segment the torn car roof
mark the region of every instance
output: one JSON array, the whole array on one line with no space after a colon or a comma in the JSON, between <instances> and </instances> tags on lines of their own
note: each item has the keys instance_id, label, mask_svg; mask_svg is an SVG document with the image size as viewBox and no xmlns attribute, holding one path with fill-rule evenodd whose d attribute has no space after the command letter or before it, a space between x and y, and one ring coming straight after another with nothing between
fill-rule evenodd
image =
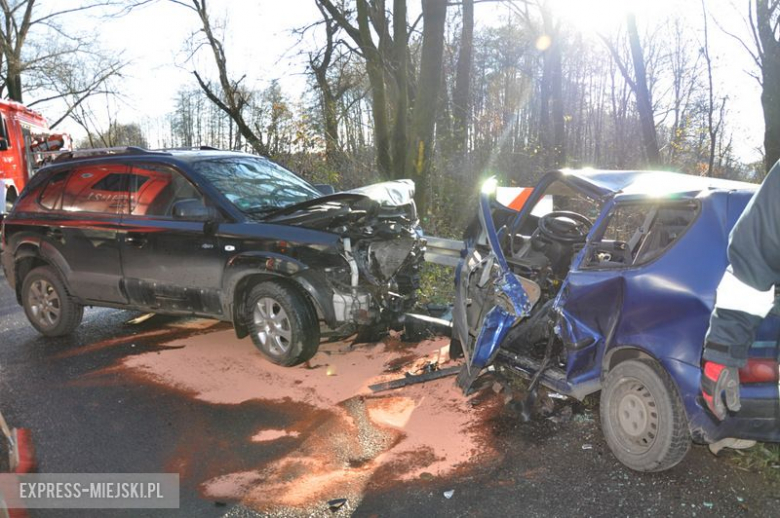
<instances>
[{"instance_id":1,"label":"torn car roof","mask_svg":"<svg viewBox=\"0 0 780 518\"><path fill-rule=\"evenodd\" d=\"M755 190L757 185L745 182L735 181L662 171L609 171L589 169L581 169L575 170L565 169L555 173L574 181L589 191L601 197L617 194L667 196L676 194L695 193L712 189L735 190Z\"/></svg>"}]
</instances>

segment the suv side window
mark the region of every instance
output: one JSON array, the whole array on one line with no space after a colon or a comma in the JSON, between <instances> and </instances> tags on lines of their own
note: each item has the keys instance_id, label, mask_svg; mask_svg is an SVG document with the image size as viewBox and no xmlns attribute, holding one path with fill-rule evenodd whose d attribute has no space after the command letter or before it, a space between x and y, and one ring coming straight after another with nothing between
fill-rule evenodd
<instances>
[{"instance_id":1,"label":"suv side window","mask_svg":"<svg viewBox=\"0 0 780 518\"><path fill-rule=\"evenodd\" d=\"M72 170L66 184L62 198L61 210L68 212L84 212L108 214L114 215L127 213L127 192L121 185L125 179L127 171L127 164L116 164L86 165Z\"/></svg>"},{"instance_id":2,"label":"suv side window","mask_svg":"<svg viewBox=\"0 0 780 518\"><path fill-rule=\"evenodd\" d=\"M616 268L643 265L659 257L673 245L676 241L692 224L698 213L698 203L675 203L662 205L645 203L618 206L611 213L601 238L591 243L587 253L585 266L591 268Z\"/></svg>"},{"instance_id":3,"label":"suv side window","mask_svg":"<svg viewBox=\"0 0 780 518\"><path fill-rule=\"evenodd\" d=\"M61 199L69 172L69 170L64 170L53 174L40 194L38 201L41 206L49 210L59 210L61 206Z\"/></svg>"},{"instance_id":4,"label":"suv side window","mask_svg":"<svg viewBox=\"0 0 780 518\"><path fill-rule=\"evenodd\" d=\"M133 166L129 178L130 213L135 216L143 216L169 219L173 219L173 206L179 201L196 199L206 204L205 199L195 186L178 171L168 166L155 164L145 164Z\"/></svg>"}]
</instances>

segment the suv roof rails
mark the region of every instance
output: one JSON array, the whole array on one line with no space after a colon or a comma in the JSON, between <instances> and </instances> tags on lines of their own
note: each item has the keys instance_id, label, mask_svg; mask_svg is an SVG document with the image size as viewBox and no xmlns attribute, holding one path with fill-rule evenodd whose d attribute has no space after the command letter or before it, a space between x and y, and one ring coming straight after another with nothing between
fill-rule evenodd
<instances>
[{"instance_id":1,"label":"suv roof rails","mask_svg":"<svg viewBox=\"0 0 780 518\"><path fill-rule=\"evenodd\" d=\"M178 151L223 151L222 149L206 145L202 145L198 146L185 146L165 148L161 148L153 151L159 152Z\"/></svg>"},{"instance_id":2,"label":"suv roof rails","mask_svg":"<svg viewBox=\"0 0 780 518\"><path fill-rule=\"evenodd\" d=\"M91 149L81 149L65 152L57 156L53 161L65 161L73 159L113 155L133 155L156 154L160 154L162 151L154 151L135 146L124 146L120 147L97 148Z\"/></svg>"}]
</instances>

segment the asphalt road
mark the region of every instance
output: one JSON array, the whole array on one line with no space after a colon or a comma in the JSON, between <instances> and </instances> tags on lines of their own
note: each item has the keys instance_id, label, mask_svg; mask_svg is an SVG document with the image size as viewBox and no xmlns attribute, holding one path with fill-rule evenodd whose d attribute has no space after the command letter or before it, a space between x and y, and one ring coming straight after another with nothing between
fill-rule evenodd
<instances>
[{"instance_id":1,"label":"asphalt road","mask_svg":"<svg viewBox=\"0 0 780 518\"><path fill-rule=\"evenodd\" d=\"M201 485L215 474L235 472L280 461L306 446L293 441L259 447L241 439L259 427L282 429L293 419L282 407L251 400L238 404L218 404L157 383L146 383L114 367L132 357L167 350L163 344L204 332L181 325L182 320L156 317L140 325L126 324L136 313L98 309L89 309L77 334L64 339L43 339L29 325L4 280L0 277L0 407L11 425L31 429L40 472L162 472L181 469L181 508L177 511L31 511L31 516L257 516L250 504L205 496ZM543 418L523 425L507 406L473 424L483 428L496 454L444 476L421 476L409 481L386 481L381 472L374 472L357 502L337 513L364 516L766 516L780 513L780 487L758 474L739 469L725 459L712 456L705 447L695 446L683 463L666 474L637 474L621 466L608 451L593 413L575 405L570 418L568 411L561 412L557 421ZM237 369L214 365L230 378ZM444 491L455 491L448 500ZM322 419L322 412L309 415Z\"/></svg>"}]
</instances>

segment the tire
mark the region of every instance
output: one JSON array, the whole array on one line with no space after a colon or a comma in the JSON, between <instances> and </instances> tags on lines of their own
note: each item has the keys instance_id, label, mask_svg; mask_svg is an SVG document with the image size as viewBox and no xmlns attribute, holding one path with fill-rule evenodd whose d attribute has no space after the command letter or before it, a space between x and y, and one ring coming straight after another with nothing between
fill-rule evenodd
<instances>
[{"instance_id":1,"label":"tire","mask_svg":"<svg viewBox=\"0 0 780 518\"><path fill-rule=\"evenodd\" d=\"M25 313L29 321L41 334L51 337L63 336L72 333L81 323L83 316L83 306L74 301L65 288L64 284L55 270L49 266L43 266L31 270L24 279L22 286L22 300Z\"/></svg>"},{"instance_id":2,"label":"tire","mask_svg":"<svg viewBox=\"0 0 780 518\"><path fill-rule=\"evenodd\" d=\"M619 364L608 373L601 394L600 406L601 426L607 443L617 459L631 469L642 472L655 472L670 469L681 461L690 449L691 441L687 420L680 397L671 378L661 366L653 361L628 360Z\"/></svg>"},{"instance_id":3,"label":"tire","mask_svg":"<svg viewBox=\"0 0 780 518\"><path fill-rule=\"evenodd\" d=\"M275 281L267 281L258 284L252 288L247 299L245 319L254 345L270 362L283 366L294 366L309 360L317 352L320 338L319 324L315 308L305 294L291 286Z\"/></svg>"}]
</instances>

